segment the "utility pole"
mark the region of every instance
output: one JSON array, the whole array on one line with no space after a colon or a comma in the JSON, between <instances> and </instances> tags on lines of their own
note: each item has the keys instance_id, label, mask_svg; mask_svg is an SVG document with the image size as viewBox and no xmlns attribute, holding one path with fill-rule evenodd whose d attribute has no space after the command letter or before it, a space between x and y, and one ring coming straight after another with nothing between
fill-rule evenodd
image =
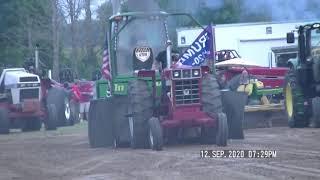
<instances>
[{"instance_id":1,"label":"utility pole","mask_svg":"<svg viewBox=\"0 0 320 180\"><path fill-rule=\"evenodd\" d=\"M35 71L38 72L39 72L39 49L38 51L39 47L39 44L36 44L35 53Z\"/></svg>"}]
</instances>

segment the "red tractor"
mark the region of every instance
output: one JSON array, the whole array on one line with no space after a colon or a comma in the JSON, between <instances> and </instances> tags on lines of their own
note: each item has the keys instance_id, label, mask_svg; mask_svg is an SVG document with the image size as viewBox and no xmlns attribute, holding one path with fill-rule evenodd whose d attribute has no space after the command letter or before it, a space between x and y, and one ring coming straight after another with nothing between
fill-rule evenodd
<instances>
[{"instance_id":1,"label":"red tractor","mask_svg":"<svg viewBox=\"0 0 320 180\"><path fill-rule=\"evenodd\" d=\"M133 148L150 148L154 150L161 150L164 143L169 142L174 139L184 138L189 132L193 132L192 137L198 138L200 142L211 144L215 143L219 146L226 146L229 138L229 125L232 131L242 131L241 121L243 117L244 103L246 97L241 93L221 90L215 75L208 66L189 68L178 68L172 67L172 45L169 35L170 30L168 25L171 24L168 19L175 17L185 18L194 23L200 25L188 14L169 14L164 12L154 13L132 12L113 16L109 19L110 27L108 35L109 45L109 58L111 66L112 81L97 83L97 91L108 85L107 91L112 94L108 97L91 101L89 116L88 136L91 147L113 146L117 147L128 144ZM166 58L166 66L156 70L152 68L156 60L155 55L161 56L161 52ZM230 98L239 102L230 107ZM152 28L152 32L145 26Z\"/></svg>"},{"instance_id":2,"label":"red tractor","mask_svg":"<svg viewBox=\"0 0 320 180\"><path fill-rule=\"evenodd\" d=\"M285 81L285 76L289 69L287 68L276 68L262 67L257 65L253 62L251 62L240 57L238 53L234 50L222 50L216 52L216 69L220 85L225 88L234 91L245 91L248 95L248 100L245 107L246 117L246 121L251 117L255 122L258 119L264 119L263 116L267 116L267 121L270 123L272 119L283 119L282 117L284 108L283 99L284 101L283 92L283 88ZM256 123L250 123L246 123L248 127L255 127Z\"/></svg>"}]
</instances>

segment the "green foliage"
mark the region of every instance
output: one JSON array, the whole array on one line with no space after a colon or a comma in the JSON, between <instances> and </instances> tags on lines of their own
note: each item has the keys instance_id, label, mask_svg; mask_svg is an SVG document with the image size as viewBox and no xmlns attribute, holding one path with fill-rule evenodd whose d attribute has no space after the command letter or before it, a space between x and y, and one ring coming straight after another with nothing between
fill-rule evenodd
<instances>
[{"instance_id":1,"label":"green foliage","mask_svg":"<svg viewBox=\"0 0 320 180\"><path fill-rule=\"evenodd\" d=\"M33 58L34 54L34 48L36 43L40 44L40 60L50 68L52 68L53 51L52 40L52 15L51 0L0 0L0 66L3 64L14 66L21 66L26 59ZM319 0L312 0L306 1L298 0L292 3L288 0L279 1L275 0L262 1L240 0L154 0L161 10L169 12L190 12L201 24L205 25L210 23L217 24L265 21L270 21L277 17L288 14L283 9L287 7L286 11L292 10L287 17L304 17L302 13L294 13L301 3L305 6L306 16L314 19L320 17L319 4ZM61 6L58 13L59 19L59 33L60 37L59 56L61 67L71 67L71 59L77 58L79 63L78 66L81 77L90 77L93 70L100 68L102 60L102 54L108 26L108 19L112 14L112 6L111 1L105 1L96 11L97 19L93 19L91 26L92 31L90 35L85 33L85 23L81 20L77 21L76 26L77 30L76 41L77 45L76 49L77 53L77 57L71 57L70 26L62 13ZM178 18L174 21L170 22L170 26L180 27L185 26L194 26L183 18ZM89 53L85 51L85 40L89 35L92 40L92 49ZM121 10L124 12L129 10L128 4L124 3ZM173 30L170 35L177 33ZM59 0L59 2L65 2L65 0ZM278 4L279 8L275 8Z\"/></svg>"},{"instance_id":2,"label":"green foliage","mask_svg":"<svg viewBox=\"0 0 320 180\"><path fill-rule=\"evenodd\" d=\"M0 63L4 64L8 66L21 66L23 63L23 61L33 56L34 47L36 43L41 44L40 59L50 62L52 58L50 45L52 41L47 37L50 37L50 13L48 4L49 4L50 0L12 0L8 1L4 1L0 3L0 14L1 18L0 25Z\"/></svg>"}]
</instances>

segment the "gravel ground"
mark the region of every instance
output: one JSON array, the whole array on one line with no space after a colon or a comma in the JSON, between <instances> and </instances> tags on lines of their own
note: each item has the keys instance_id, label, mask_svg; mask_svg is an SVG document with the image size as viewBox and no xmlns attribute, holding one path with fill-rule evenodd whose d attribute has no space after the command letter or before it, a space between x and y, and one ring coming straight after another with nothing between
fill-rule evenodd
<instances>
[{"instance_id":1,"label":"gravel ground","mask_svg":"<svg viewBox=\"0 0 320 180\"><path fill-rule=\"evenodd\" d=\"M62 128L57 131L49 132L44 131L27 133L14 132L9 135L0 135L0 180L14 179L33 180L53 179L80 180L121 180L129 179L136 180L152 179L156 180L167 179L183 180L188 179L236 179L240 180L255 179L320 179L320 129L307 128L303 129L290 129L286 127L251 129L245 131L245 140L231 140L228 147L220 148L214 145L184 144L172 146L166 146L163 151L157 152L146 149L141 150L104 148L94 149L89 148L87 137L87 127L86 122L73 127ZM233 158L200 158L199 153L201 149L223 150L228 149L265 149L277 151L276 158L263 159Z\"/></svg>"}]
</instances>

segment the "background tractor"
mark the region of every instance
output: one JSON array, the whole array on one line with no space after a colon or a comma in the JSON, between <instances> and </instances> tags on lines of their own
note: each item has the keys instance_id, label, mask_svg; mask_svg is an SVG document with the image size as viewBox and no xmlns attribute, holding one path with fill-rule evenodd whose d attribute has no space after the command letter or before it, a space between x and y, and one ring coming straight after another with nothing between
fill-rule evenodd
<instances>
[{"instance_id":1,"label":"background tractor","mask_svg":"<svg viewBox=\"0 0 320 180\"><path fill-rule=\"evenodd\" d=\"M285 76L289 69L287 68L276 68L262 67L248 60L244 59L234 50L221 50L216 52L216 62L215 66L220 85L224 88L234 91L245 91L248 95L248 99L245 108L245 117L244 126L245 128L266 127L270 127L274 125L283 125L286 123L280 120L284 118L283 115L284 106L283 102L284 98L283 93L283 86L285 82Z\"/></svg>"},{"instance_id":2,"label":"background tractor","mask_svg":"<svg viewBox=\"0 0 320 180\"><path fill-rule=\"evenodd\" d=\"M51 85L46 83L45 81L41 81L40 77L37 75L29 73L23 68L9 68L1 70L0 83L0 134L5 134L9 133L11 128L20 128L24 131L35 131L40 130L43 121L47 130L55 130L57 126L57 109L55 105L52 101L52 97L54 96L53 91L47 92L46 91Z\"/></svg>"},{"instance_id":3,"label":"background tractor","mask_svg":"<svg viewBox=\"0 0 320 180\"><path fill-rule=\"evenodd\" d=\"M284 88L285 98L285 103L288 120L289 127L305 127L309 125L312 116L314 120L313 126L320 127L320 116L319 112L320 108L320 102L319 98L320 94L320 23L315 23L311 24L302 25L297 28L298 40L298 57L295 59L290 59L288 63L290 68L290 70L286 77L286 83ZM295 43L295 37L294 32L289 32L291 33L287 33L287 43Z\"/></svg>"},{"instance_id":4,"label":"background tractor","mask_svg":"<svg viewBox=\"0 0 320 180\"><path fill-rule=\"evenodd\" d=\"M237 123L242 119L244 106L242 102L246 97L241 93L235 93L228 91L221 91L215 75L211 71L209 67L177 68L172 67L172 42L170 38L175 32L173 25L177 23L170 18L178 18L188 23L190 22L198 26L200 25L188 14L181 13L177 14L170 14L163 12L152 13L133 12L114 15L109 19L108 48L112 79L106 82L97 81L97 89L98 99L91 101L89 116L88 134L91 147L115 146L116 147L129 145L133 148L150 148L156 150L161 150L164 143L168 143L186 136L186 134L199 138L201 142L210 144L215 143L219 146L226 146L229 135L229 126L239 132L237 138L243 138L241 123ZM165 50L165 60L161 63L166 65L162 68L154 68L156 62L155 58ZM239 100L237 105L229 106L231 98ZM101 94L107 94L107 98L99 98ZM225 112L235 112L228 115L228 122ZM222 100L229 102L224 104Z\"/></svg>"},{"instance_id":5,"label":"background tractor","mask_svg":"<svg viewBox=\"0 0 320 180\"><path fill-rule=\"evenodd\" d=\"M51 70L43 63L39 60L37 55L35 55L35 60L30 60L25 62L24 66L27 71L34 74L38 75L40 79L41 85L41 91L43 99L46 100L48 99L50 102L56 106L57 115L57 119L58 119L56 124L58 127L63 126L70 126L74 124L79 122L79 106L80 92L78 89L78 87L68 82L75 79L74 72L70 69L61 69L59 74L61 78L62 78L60 82L54 80L51 76ZM35 54L38 54L38 44L36 49Z\"/></svg>"},{"instance_id":6,"label":"background tractor","mask_svg":"<svg viewBox=\"0 0 320 180\"><path fill-rule=\"evenodd\" d=\"M59 126L74 125L79 114L74 113L75 111L71 103L78 98L74 89L67 89L61 84L51 79L49 72L37 58L38 50L37 52L38 46L37 45L35 60L31 60L25 61L24 68L7 68L1 69L0 84L0 133L4 134L9 133L11 128L20 128L24 131L33 131L40 130L43 122L47 130L54 130ZM39 63L42 65L40 69Z\"/></svg>"}]
</instances>

